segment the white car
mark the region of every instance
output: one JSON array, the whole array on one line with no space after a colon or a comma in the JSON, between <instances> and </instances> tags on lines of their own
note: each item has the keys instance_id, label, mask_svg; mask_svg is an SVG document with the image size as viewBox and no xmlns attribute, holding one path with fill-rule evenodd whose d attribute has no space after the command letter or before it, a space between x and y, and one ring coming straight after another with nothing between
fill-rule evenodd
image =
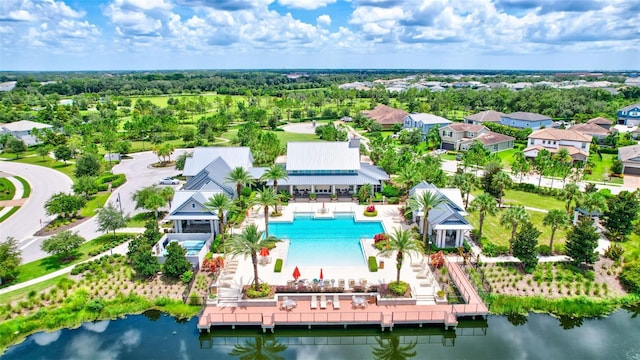
<instances>
[{"instance_id":1,"label":"white car","mask_svg":"<svg viewBox=\"0 0 640 360\"><path fill-rule=\"evenodd\" d=\"M168 177L161 179L159 182L160 185L176 185L180 183L180 181L171 177Z\"/></svg>"}]
</instances>

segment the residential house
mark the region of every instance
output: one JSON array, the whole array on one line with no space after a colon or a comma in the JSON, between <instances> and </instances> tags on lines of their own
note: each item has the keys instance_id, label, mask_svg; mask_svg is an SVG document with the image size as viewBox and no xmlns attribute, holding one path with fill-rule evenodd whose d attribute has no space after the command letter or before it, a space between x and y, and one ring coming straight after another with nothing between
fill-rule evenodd
<instances>
[{"instance_id":1,"label":"residential house","mask_svg":"<svg viewBox=\"0 0 640 360\"><path fill-rule=\"evenodd\" d=\"M427 232L429 241L438 248L450 248L463 246L465 235L472 227L465 217L467 214L464 208L462 196L460 190L456 188L444 188L440 189L432 184L425 182L421 182L410 190L410 196L419 196L424 192L432 192L437 194L444 199L443 203L434 208L429 211L427 221L428 225ZM424 209L418 209L412 212L413 220L418 224L420 233L424 232L423 225Z\"/></svg>"},{"instance_id":2,"label":"residential house","mask_svg":"<svg viewBox=\"0 0 640 360\"><path fill-rule=\"evenodd\" d=\"M476 125L465 123L453 123L440 129L441 145L441 149L452 150L467 150L476 141L481 142L486 149L492 152L513 148L515 138L490 131L487 127L480 125Z\"/></svg>"},{"instance_id":3,"label":"residential house","mask_svg":"<svg viewBox=\"0 0 640 360\"><path fill-rule=\"evenodd\" d=\"M579 132L586 135L589 135L599 140L603 140L609 134L609 130L594 123L586 123L582 124L578 124L570 127L571 130Z\"/></svg>"},{"instance_id":4,"label":"residential house","mask_svg":"<svg viewBox=\"0 0 640 360\"><path fill-rule=\"evenodd\" d=\"M617 124L622 125L630 126L631 127L640 125L640 103L636 103L638 104L633 104L625 107L621 109L617 112Z\"/></svg>"},{"instance_id":5,"label":"residential house","mask_svg":"<svg viewBox=\"0 0 640 360\"><path fill-rule=\"evenodd\" d=\"M503 125L509 126L517 128L529 128L533 130L539 129L543 127L550 127L553 125L553 121L550 117L543 115L534 113L526 112L513 112L515 113L506 114L501 117L500 123Z\"/></svg>"},{"instance_id":6,"label":"residential house","mask_svg":"<svg viewBox=\"0 0 640 360\"><path fill-rule=\"evenodd\" d=\"M621 147L618 150L618 158L623 164L623 174L640 175L640 145L633 145L629 146Z\"/></svg>"},{"instance_id":7,"label":"residential house","mask_svg":"<svg viewBox=\"0 0 640 360\"><path fill-rule=\"evenodd\" d=\"M393 125L398 124L403 124L403 119L409 114L405 111L400 109L396 109L382 104L377 106L372 110L366 110L362 112L366 117L372 120L381 125L383 129L390 129Z\"/></svg>"},{"instance_id":8,"label":"residential house","mask_svg":"<svg viewBox=\"0 0 640 360\"><path fill-rule=\"evenodd\" d=\"M286 158L279 160L284 166L289 177L278 181L278 191L285 190L295 196L308 196L312 193L318 195L350 196L357 193L360 186L370 184L374 193L381 191L384 181L389 180L389 175L378 167L360 160L360 138L352 138L347 142L288 142ZM272 181L266 184L271 185Z\"/></svg>"},{"instance_id":9,"label":"residential house","mask_svg":"<svg viewBox=\"0 0 640 360\"><path fill-rule=\"evenodd\" d=\"M613 121L605 118L600 117L596 117L591 119L586 122L588 124L594 124L599 126L606 130L610 129L613 123Z\"/></svg>"},{"instance_id":10,"label":"residential house","mask_svg":"<svg viewBox=\"0 0 640 360\"><path fill-rule=\"evenodd\" d=\"M9 134L21 140L28 146L36 145L40 143L40 142L33 133L34 129L42 130L43 129L53 129L52 125L35 122L27 120L23 120L15 122L0 125L0 134Z\"/></svg>"},{"instance_id":11,"label":"residential house","mask_svg":"<svg viewBox=\"0 0 640 360\"><path fill-rule=\"evenodd\" d=\"M564 129L546 128L535 131L528 136L528 147L523 152L527 158L535 158L540 150L545 149L553 154L564 148L568 150L569 154L574 161L586 161L589 155L589 150L592 139L591 135L584 134L570 129Z\"/></svg>"},{"instance_id":12,"label":"residential house","mask_svg":"<svg viewBox=\"0 0 640 360\"><path fill-rule=\"evenodd\" d=\"M482 111L482 112L467 116L464 118L464 122L470 124L477 125L481 125L488 122L493 123L500 123L502 118L505 114L504 113L492 110Z\"/></svg>"},{"instance_id":13,"label":"residential house","mask_svg":"<svg viewBox=\"0 0 640 360\"><path fill-rule=\"evenodd\" d=\"M427 134L431 128L436 127L441 128L452 123L452 121L442 117L431 114L425 113L413 113L404 117L403 122L403 128L408 129L421 129L423 139L425 139Z\"/></svg>"}]
</instances>

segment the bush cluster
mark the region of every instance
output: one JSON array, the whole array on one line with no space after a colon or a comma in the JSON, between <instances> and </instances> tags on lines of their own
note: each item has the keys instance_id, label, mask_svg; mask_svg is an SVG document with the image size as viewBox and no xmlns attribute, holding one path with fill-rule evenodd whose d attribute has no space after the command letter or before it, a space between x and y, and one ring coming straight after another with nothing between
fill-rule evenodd
<instances>
[{"instance_id":1,"label":"bush cluster","mask_svg":"<svg viewBox=\"0 0 640 360\"><path fill-rule=\"evenodd\" d=\"M405 282L401 281L399 282L393 282L389 283L388 287L390 291L397 295L401 296L405 294L408 288L408 284Z\"/></svg>"},{"instance_id":2,"label":"bush cluster","mask_svg":"<svg viewBox=\"0 0 640 360\"><path fill-rule=\"evenodd\" d=\"M378 270L378 264L375 256L369 256L368 261L368 265L370 273L371 272L377 272Z\"/></svg>"},{"instance_id":3,"label":"bush cluster","mask_svg":"<svg viewBox=\"0 0 640 360\"><path fill-rule=\"evenodd\" d=\"M495 257L501 255L507 254L509 251L509 247L505 246L496 245L490 242L483 238L481 242L482 250L483 254L486 256L491 257Z\"/></svg>"},{"instance_id":4,"label":"bush cluster","mask_svg":"<svg viewBox=\"0 0 640 360\"><path fill-rule=\"evenodd\" d=\"M274 265L274 272L279 273L281 272L283 264L283 260L279 258L280 259L277 259Z\"/></svg>"},{"instance_id":5,"label":"bush cluster","mask_svg":"<svg viewBox=\"0 0 640 360\"><path fill-rule=\"evenodd\" d=\"M622 271L619 277L621 282L628 291L633 293L640 294L640 263L632 263L624 266Z\"/></svg>"},{"instance_id":6,"label":"bush cluster","mask_svg":"<svg viewBox=\"0 0 640 360\"><path fill-rule=\"evenodd\" d=\"M113 189L118 187L125 183L127 177L123 174L106 174L102 175L96 179L96 183L99 191L107 191L109 187L109 184L111 184L111 188Z\"/></svg>"},{"instance_id":7,"label":"bush cluster","mask_svg":"<svg viewBox=\"0 0 640 360\"><path fill-rule=\"evenodd\" d=\"M129 236L128 235L118 234L115 239L105 244L101 247L99 249L90 251L88 254L91 257L96 256L100 254L110 250L125 242L129 240Z\"/></svg>"},{"instance_id":8,"label":"bush cluster","mask_svg":"<svg viewBox=\"0 0 640 360\"><path fill-rule=\"evenodd\" d=\"M253 286L248 287L245 292L247 297L250 298L263 298L269 295L271 291L271 289L269 285L265 283L261 283L260 286L259 290L257 292L253 287Z\"/></svg>"}]
</instances>

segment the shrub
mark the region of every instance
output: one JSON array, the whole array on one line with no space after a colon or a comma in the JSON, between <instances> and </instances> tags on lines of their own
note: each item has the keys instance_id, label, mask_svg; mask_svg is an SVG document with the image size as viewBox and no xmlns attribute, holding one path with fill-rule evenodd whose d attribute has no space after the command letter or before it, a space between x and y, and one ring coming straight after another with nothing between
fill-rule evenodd
<instances>
[{"instance_id":1,"label":"shrub","mask_svg":"<svg viewBox=\"0 0 640 360\"><path fill-rule=\"evenodd\" d=\"M378 270L378 264L375 256L369 256L368 261L369 271L372 272L377 272Z\"/></svg>"},{"instance_id":2,"label":"shrub","mask_svg":"<svg viewBox=\"0 0 640 360\"><path fill-rule=\"evenodd\" d=\"M222 243L222 238L221 234L217 234L212 243L210 249L212 253L218 253L219 248Z\"/></svg>"},{"instance_id":3,"label":"shrub","mask_svg":"<svg viewBox=\"0 0 640 360\"><path fill-rule=\"evenodd\" d=\"M376 244L381 241L387 241L389 238L387 234L385 233L381 233L374 235L373 240L374 238L374 243L376 243Z\"/></svg>"},{"instance_id":4,"label":"shrub","mask_svg":"<svg viewBox=\"0 0 640 360\"><path fill-rule=\"evenodd\" d=\"M381 241L374 243L374 247L378 250L380 251L384 249L388 248L389 245L388 240L384 240L386 241Z\"/></svg>"},{"instance_id":5,"label":"shrub","mask_svg":"<svg viewBox=\"0 0 640 360\"><path fill-rule=\"evenodd\" d=\"M370 205L366 207L365 212L375 212L376 210L374 205Z\"/></svg>"},{"instance_id":6,"label":"shrub","mask_svg":"<svg viewBox=\"0 0 640 360\"><path fill-rule=\"evenodd\" d=\"M633 293L640 294L640 263L633 263L624 266L622 271L619 277L621 282L628 291Z\"/></svg>"},{"instance_id":7,"label":"shrub","mask_svg":"<svg viewBox=\"0 0 640 360\"><path fill-rule=\"evenodd\" d=\"M252 286L246 289L245 293L248 298L261 298L265 297L269 295L271 290L269 285L265 283L261 283L260 286L259 290L257 292Z\"/></svg>"},{"instance_id":8,"label":"shrub","mask_svg":"<svg viewBox=\"0 0 640 360\"><path fill-rule=\"evenodd\" d=\"M188 284L192 280L193 276L193 272L190 270L183 273L180 278L183 283Z\"/></svg>"},{"instance_id":9,"label":"shrub","mask_svg":"<svg viewBox=\"0 0 640 360\"><path fill-rule=\"evenodd\" d=\"M282 269L283 264L283 260L279 258L278 258L275 263L274 268L274 272L276 273L280 273Z\"/></svg>"},{"instance_id":10,"label":"shrub","mask_svg":"<svg viewBox=\"0 0 640 360\"><path fill-rule=\"evenodd\" d=\"M105 303L103 299L101 298L96 298L98 299L93 299L87 302L85 306L85 307L88 311L95 312L99 312L105 307Z\"/></svg>"},{"instance_id":11,"label":"shrub","mask_svg":"<svg viewBox=\"0 0 640 360\"><path fill-rule=\"evenodd\" d=\"M549 246L544 244L538 246L538 253L542 256L547 256L551 255L551 250Z\"/></svg>"},{"instance_id":12,"label":"shrub","mask_svg":"<svg viewBox=\"0 0 640 360\"><path fill-rule=\"evenodd\" d=\"M389 283L389 290L393 293L397 295L401 296L405 294L408 288L408 284L405 282L401 281L399 282L393 282Z\"/></svg>"},{"instance_id":13,"label":"shrub","mask_svg":"<svg viewBox=\"0 0 640 360\"><path fill-rule=\"evenodd\" d=\"M370 212L366 211L363 214L364 216L369 217L373 217L377 216L377 211L373 210L375 211Z\"/></svg>"},{"instance_id":14,"label":"shrub","mask_svg":"<svg viewBox=\"0 0 640 360\"><path fill-rule=\"evenodd\" d=\"M389 197L388 200L387 200L389 204L399 204L400 200L400 198L398 197Z\"/></svg>"},{"instance_id":15,"label":"shrub","mask_svg":"<svg viewBox=\"0 0 640 360\"><path fill-rule=\"evenodd\" d=\"M385 184L383 187L382 191L382 195L383 195L389 198L394 197L398 197L399 195L399 190L394 187L390 185Z\"/></svg>"},{"instance_id":16,"label":"shrub","mask_svg":"<svg viewBox=\"0 0 640 360\"><path fill-rule=\"evenodd\" d=\"M482 251L484 255L489 257L493 257L501 255L506 254L510 251L509 250L507 246L502 246L496 245L490 242L483 238L481 242L482 247Z\"/></svg>"},{"instance_id":17,"label":"shrub","mask_svg":"<svg viewBox=\"0 0 640 360\"><path fill-rule=\"evenodd\" d=\"M192 292L189 297L189 305L196 306L201 305L201 297L196 294L197 293Z\"/></svg>"},{"instance_id":18,"label":"shrub","mask_svg":"<svg viewBox=\"0 0 640 360\"><path fill-rule=\"evenodd\" d=\"M445 258L443 252L441 251L436 252L438 253L433 254L430 256L430 260L431 264L437 268L439 268L443 266L445 262Z\"/></svg>"},{"instance_id":19,"label":"shrub","mask_svg":"<svg viewBox=\"0 0 640 360\"><path fill-rule=\"evenodd\" d=\"M612 260L616 260L620 259L624 252L624 249L621 245L613 243L605 250L604 256Z\"/></svg>"}]
</instances>

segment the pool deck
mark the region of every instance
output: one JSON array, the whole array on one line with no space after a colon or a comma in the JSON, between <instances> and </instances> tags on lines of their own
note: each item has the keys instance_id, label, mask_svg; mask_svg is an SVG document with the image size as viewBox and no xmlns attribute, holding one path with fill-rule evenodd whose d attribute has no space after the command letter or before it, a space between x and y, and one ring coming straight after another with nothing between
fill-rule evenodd
<instances>
[{"instance_id":1,"label":"pool deck","mask_svg":"<svg viewBox=\"0 0 640 360\"><path fill-rule=\"evenodd\" d=\"M242 300L242 286L252 283L253 277L253 267L249 258L235 258L227 261L233 264L220 275L215 284L218 298L208 302L199 318L198 329L207 331L216 326L260 326L265 331L274 331L275 326L314 326L323 325L342 326L367 324L380 326L382 330L392 330L395 324L442 324L447 328L456 326L458 317L487 316L488 310L457 263L447 261L445 265L466 303L450 305L437 300L435 295L439 288L432 274L428 271L423 256L406 257L401 272L401 279L409 284L413 298L399 301L392 299L381 299L377 293L357 293L353 286L362 284L373 285L385 284L396 279L395 254L381 258L373 246L373 239L360 240L365 257L376 256L378 261L385 265L376 272L370 272L366 266L322 266L325 284L345 283L345 292L339 294L340 308L335 310L331 303L334 293L326 293L328 302L325 309L311 309L311 293L283 293L270 300ZM357 221L382 221L386 232L393 232L395 228L404 229L408 228L398 210L399 205L376 205L378 216L371 218L363 216L364 206L351 203L327 203L323 206L330 212L354 212ZM282 287L291 283L294 266L284 266L281 273L273 273L274 260L281 257L287 265L288 241L284 241L272 250L268 259L262 258L259 267L260 281ZM282 216L269 221L293 221L294 212L321 213L322 203L295 203L284 207ZM312 280L319 277L321 266L298 266L302 279ZM251 212L245 224L253 223L264 231L264 220L262 210ZM352 295L366 296L369 302L365 308L353 308ZM296 301L296 306L290 310L280 309L283 296ZM315 295L320 299L321 291Z\"/></svg>"}]
</instances>

